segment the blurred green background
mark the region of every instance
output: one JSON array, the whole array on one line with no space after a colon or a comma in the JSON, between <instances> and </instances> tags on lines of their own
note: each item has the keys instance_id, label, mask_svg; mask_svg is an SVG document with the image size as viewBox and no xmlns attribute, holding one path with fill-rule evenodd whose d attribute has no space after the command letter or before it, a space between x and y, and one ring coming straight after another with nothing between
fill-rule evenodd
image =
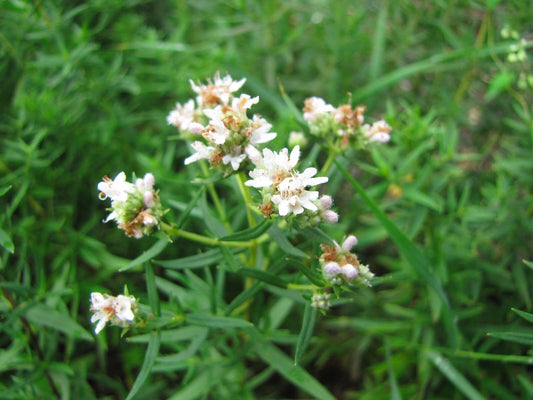
<instances>
[{"instance_id":1,"label":"blurred green background","mask_svg":"<svg viewBox=\"0 0 533 400\"><path fill-rule=\"evenodd\" d=\"M360 197L340 177L331 181L342 230L359 236L358 254L378 275L374 288L355 292L352 299L320 318L302 365L339 399L533 399L531 375L533 328L511 308L532 312L532 271L523 260L533 260L533 147L532 90L533 2L488 0L410 1L289 1L169 1L35 1L5 0L0 3L0 234L1 254L0 399L54 398L52 386L67 399L125 398L141 366L145 347L125 342L117 329L90 341L88 301L90 291L120 292L125 284L144 301L147 295L142 274L118 273L117 268L154 244L152 239L128 240L110 224L101 224L106 208L97 198L96 185L105 174L114 177L119 171L154 172L163 201L188 202L192 196L189 183L195 174L181 165L189 152L184 142L171 139L177 132L166 124L166 116L175 103L193 97L188 80L203 80L217 71L248 79L242 91L262 98L255 110L273 123L281 147L298 125L281 97L280 84L299 108L307 96L319 96L334 105L349 101L366 105L369 117L386 119L393 128L391 143L352 155L350 170L371 197L425 254L443 286L454 314L453 327L443 323L445 308L437 295L401 256L382 225ZM310 398L308 394L256 361L237 358L229 343L219 355L227 364L211 385L208 394L196 387L172 398ZM202 356L191 357L187 370L155 373L136 398L168 398L197 380L213 355L206 344ZM296 320L282 323L276 342L290 355L299 329L299 311ZM168 258L195 253L189 242L177 241L165 253ZM76 326L58 326L66 314Z\"/></svg>"}]
</instances>

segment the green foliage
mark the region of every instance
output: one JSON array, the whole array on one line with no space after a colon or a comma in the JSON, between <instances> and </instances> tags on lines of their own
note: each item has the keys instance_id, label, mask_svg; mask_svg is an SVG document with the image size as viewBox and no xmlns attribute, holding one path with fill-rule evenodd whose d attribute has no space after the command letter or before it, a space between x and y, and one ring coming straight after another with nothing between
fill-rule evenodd
<instances>
[{"instance_id":1,"label":"green foliage","mask_svg":"<svg viewBox=\"0 0 533 400\"><path fill-rule=\"evenodd\" d=\"M49 398L99 399L150 398L193 399L315 398L326 399L524 399L533 397L530 375L533 312L531 263L533 243L533 137L531 59L519 56L533 47L528 31L533 3L465 0L424 2L398 1L185 1L6 1L0 3L0 69L2 73L0 114L0 397L8 399ZM393 128L391 143L334 157L327 188L341 217L339 224L291 232L243 207L238 181L211 174L207 167L182 165L189 149L164 119L175 103L192 97L188 80L200 81L217 71L247 78L245 92L262 97L256 109L274 125L277 149L286 145L291 130L308 130L300 114L304 98L318 95L330 103L366 104L371 121L384 117ZM96 185L103 175L114 176L120 171L153 172L175 237L126 238L110 223L104 225L105 207L98 199ZM372 288L354 288L324 315L311 310L309 286L323 287L324 279L316 267L320 244L352 232L358 237L358 255L376 274ZM89 312L90 292L122 293L125 284L149 317L140 325L124 331L109 327L94 337ZM302 151L302 165L325 165L330 155L312 140Z\"/></svg>"}]
</instances>

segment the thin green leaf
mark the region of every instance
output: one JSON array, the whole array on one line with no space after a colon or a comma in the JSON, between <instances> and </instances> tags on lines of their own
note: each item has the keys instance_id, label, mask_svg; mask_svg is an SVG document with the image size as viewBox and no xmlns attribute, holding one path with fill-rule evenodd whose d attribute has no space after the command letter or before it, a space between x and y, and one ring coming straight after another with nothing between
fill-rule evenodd
<instances>
[{"instance_id":1,"label":"thin green leaf","mask_svg":"<svg viewBox=\"0 0 533 400\"><path fill-rule=\"evenodd\" d=\"M195 255L171 260L155 260L154 263L161 266L165 268L174 269L191 269L200 268L215 264L225 259L224 255L220 248L215 248ZM233 253L237 253L243 251L243 249L233 251Z\"/></svg>"},{"instance_id":2,"label":"thin green leaf","mask_svg":"<svg viewBox=\"0 0 533 400\"><path fill-rule=\"evenodd\" d=\"M424 206L437 212L442 214L443 206L443 200L439 197L433 198L417 190L410 188L404 188L403 194L407 199L411 200L415 203Z\"/></svg>"},{"instance_id":3,"label":"thin green leaf","mask_svg":"<svg viewBox=\"0 0 533 400\"><path fill-rule=\"evenodd\" d=\"M0 228L0 246L4 247L6 250L13 254L14 252L14 245L11 239L4 230Z\"/></svg>"},{"instance_id":4,"label":"thin green leaf","mask_svg":"<svg viewBox=\"0 0 533 400\"><path fill-rule=\"evenodd\" d=\"M264 338L256 329L249 329L248 331L252 337L252 348L260 358L277 371L286 379L291 382L303 391L310 394L320 400L335 400L335 398L325 387L304 369L296 364L284 353L277 347Z\"/></svg>"},{"instance_id":5,"label":"thin green leaf","mask_svg":"<svg viewBox=\"0 0 533 400\"><path fill-rule=\"evenodd\" d=\"M297 341L294 361L298 365L312 337L317 318L318 313L316 309L310 306L310 304L306 304L303 317L301 330Z\"/></svg>"},{"instance_id":6,"label":"thin green leaf","mask_svg":"<svg viewBox=\"0 0 533 400\"><path fill-rule=\"evenodd\" d=\"M191 400L201 398L207 394L208 394L213 384L215 384L218 380L213 378L212 374L208 371L203 371L205 372L200 373L196 378L184 386L177 392L168 399L171 400Z\"/></svg>"},{"instance_id":7,"label":"thin green leaf","mask_svg":"<svg viewBox=\"0 0 533 400\"><path fill-rule=\"evenodd\" d=\"M255 239L265 233L272 225L272 221L266 218L262 218L264 219L258 224L250 228L228 235L219 239L222 241L243 241Z\"/></svg>"},{"instance_id":8,"label":"thin green leaf","mask_svg":"<svg viewBox=\"0 0 533 400\"><path fill-rule=\"evenodd\" d=\"M515 74L503 71L493 76L489 83L489 86L485 94L485 100L490 101L494 99L503 92L509 89L515 80Z\"/></svg>"},{"instance_id":9,"label":"thin green leaf","mask_svg":"<svg viewBox=\"0 0 533 400\"><path fill-rule=\"evenodd\" d=\"M160 304L155 279L155 275L151 265L148 261L145 265L145 272L147 288L148 296L149 303L153 313L156 316L160 316Z\"/></svg>"},{"instance_id":10,"label":"thin green leaf","mask_svg":"<svg viewBox=\"0 0 533 400\"><path fill-rule=\"evenodd\" d=\"M513 308L511 308L512 311L529 322L533 323L533 314L526 312Z\"/></svg>"},{"instance_id":11,"label":"thin green leaf","mask_svg":"<svg viewBox=\"0 0 533 400\"><path fill-rule=\"evenodd\" d=\"M0 187L0 197L1 197L7 193L12 187L12 185L10 185L8 186Z\"/></svg>"},{"instance_id":12,"label":"thin green leaf","mask_svg":"<svg viewBox=\"0 0 533 400\"><path fill-rule=\"evenodd\" d=\"M92 335L87 332L84 328L75 321L67 314L58 312L58 311L44 304L36 304L34 307L28 308L25 314L27 320L37 325L47 327L61 332L73 337L89 341L93 340Z\"/></svg>"},{"instance_id":13,"label":"thin green leaf","mask_svg":"<svg viewBox=\"0 0 533 400\"><path fill-rule=\"evenodd\" d=\"M381 75L384 57L387 26L387 2L384 2L380 7L380 9L377 20L376 27L373 37L374 38L370 60L370 79L374 80Z\"/></svg>"},{"instance_id":14,"label":"thin green leaf","mask_svg":"<svg viewBox=\"0 0 533 400\"><path fill-rule=\"evenodd\" d=\"M290 258L288 258L287 261L289 265L294 266L304 275L308 278L310 282L317 286L321 287L325 286L325 281L321 273L317 269L308 266L304 264L298 260Z\"/></svg>"},{"instance_id":15,"label":"thin green leaf","mask_svg":"<svg viewBox=\"0 0 533 400\"><path fill-rule=\"evenodd\" d=\"M224 313L227 317L236 309L245 303L252 298L263 288L264 284L263 282L255 282L253 285L243 291L233 299L226 309Z\"/></svg>"},{"instance_id":16,"label":"thin green leaf","mask_svg":"<svg viewBox=\"0 0 533 400\"><path fill-rule=\"evenodd\" d=\"M195 326L185 326L180 328L174 329L165 330L160 332L160 343L176 343L180 341L185 341L190 340L196 337L206 329L201 327ZM151 337L151 333L147 334L143 334L129 337L125 340L132 343L148 343Z\"/></svg>"},{"instance_id":17,"label":"thin green leaf","mask_svg":"<svg viewBox=\"0 0 533 400\"><path fill-rule=\"evenodd\" d=\"M167 239L163 239L156 242L151 248L144 252L139 256L126 265L120 268L119 271L125 271L131 269L144 263L150 260L162 252L166 246L170 243Z\"/></svg>"},{"instance_id":18,"label":"thin green leaf","mask_svg":"<svg viewBox=\"0 0 533 400\"><path fill-rule=\"evenodd\" d=\"M208 314L202 314L192 313L185 315L185 321L192 325L207 327L212 328L228 329L237 328L248 328L254 325L248 321L241 319L229 317L215 316Z\"/></svg>"},{"instance_id":19,"label":"thin green leaf","mask_svg":"<svg viewBox=\"0 0 533 400\"><path fill-rule=\"evenodd\" d=\"M440 353L429 351L425 354L441 372L441 373L447 377L450 382L470 400L486 400L465 377L446 359Z\"/></svg>"},{"instance_id":20,"label":"thin green leaf","mask_svg":"<svg viewBox=\"0 0 533 400\"><path fill-rule=\"evenodd\" d=\"M392 360L390 345L388 339L385 339L386 353L387 366L391 391L390 399L393 400L402 400L402 398L398 386L395 372L393 367Z\"/></svg>"},{"instance_id":21,"label":"thin green leaf","mask_svg":"<svg viewBox=\"0 0 533 400\"><path fill-rule=\"evenodd\" d=\"M204 221L207 227L208 231L217 237L222 237L228 235L226 227L217 219L213 217L209 209L207 202L205 191L200 197L198 204L202 213L203 217L203 221Z\"/></svg>"},{"instance_id":22,"label":"thin green leaf","mask_svg":"<svg viewBox=\"0 0 533 400\"><path fill-rule=\"evenodd\" d=\"M276 275L272 274L268 272L257 269L251 268L240 268L236 273L244 276L253 278L271 285L276 286L282 288L287 288L287 283Z\"/></svg>"},{"instance_id":23,"label":"thin green leaf","mask_svg":"<svg viewBox=\"0 0 533 400\"><path fill-rule=\"evenodd\" d=\"M491 332L487 333L488 335L502 340L514 342L526 345L533 345L533 331L529 332Z\"/></svg>"},{"instance_id":24,"label":"thin green leaf","mask_svg":"<svg viewBox=\"0 0 533 400\"><path fill-rule=\"evenodd\" d=\"M522 260L525 265L532 269L533 269L533 263L532 261Z\"/></svg>"},{"instance_id":25,"label":"thin green leaf","mask_svg":"<svg viewBox=\"0 0 533 400\"><path fill-rule=\"evenodd\" d=\"M334 244L332 239L324 232L321 229L317 228L306 228L301 231L301 233L307 238L309 238L314 241L320 244L332 245Z\"/></svg>"},{"instance_id":26,"label":"thin green leaf","mask_svg":"<svg viewBox=\"0 0 533 400\"><path fill-rule=\"evenodd\" d=\"M139 373L126 399L127 400L131 400L135 396L142 386L148 377L151 371L157 356L159 352L160 340L158 332L152 332L150 340L148 344L143 363Z\"/></svg>"},{"instance_id":27,"label":"thin green leaf","mask_svg":"<svg viewBox=\"0 0 533 400\"><path fill-rule=\"evenodd\" d=\"M176 228L181 228L183 224L189 216L189 215L197 204L198 202L199 197L205 192L205 187L202 186L201 188L197 190L195 194L185 209L181 212L179 217L176 223Z\"/></svg>"},{"instance_id":28,"label":"thin green leaf","mask_svg":"<svg viewBox=\"0 0 533 400\"><path fill-rule=\"evenodd\" d=\"M287 238L285 234L278 226L274 224L270 227L269 232L270 236L286 254L298 258L308 258L308 255L291 244Z\"/></svg>"}]
</instances>

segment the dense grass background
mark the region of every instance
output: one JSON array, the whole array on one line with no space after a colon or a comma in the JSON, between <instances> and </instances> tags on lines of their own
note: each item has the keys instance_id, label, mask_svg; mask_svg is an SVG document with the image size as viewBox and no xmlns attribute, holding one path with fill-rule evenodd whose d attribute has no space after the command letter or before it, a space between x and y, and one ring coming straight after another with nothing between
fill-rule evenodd
<instances>
[{"instance_id":1,"label":"dense grass background","mask_svg":"<svg viewBox=\"0 0 533 400\"><path fill-rule=\"evenodd\" d=\"M522 260L533 260L533 139L531 57L533 2L488 0L414 1L207 1L33 1L7 0L0 3L0 70L2 75L0 105L0 234L1 254L0 398L123 399L130 391L143 362L147 339L125 340L116 328L107 329L93 340L88 303L90 291L121 292L124 284L146 305L150 299L145 280L150 278L140 270L116 271L156 243L156 238L128 239L110 225L101 224L105 207L97 198L96 185L103 175L114 176L118 171L154 172L162 199L178 217L180 206L191 201L190 181L198 171L182 167L188 151L164 118L175 103L192 97L188 79L201 80L219 71L248 79L243 91L262 98L257 110L273 123L282 147L290 131L300 129L279 91L279 82L299 108L306 97L316 95L335 105L353 98L354 104L365 103L372 118L385 117L394 128L391 143L340 160L373 200L411 241L399 244L365 200L334 167L329 185L342 218L338 230L359 236L358 254L379 275L373 288L354 292L350 299L319 318L301 365L338 399L533 399L531 375L533 328L511 308L532 312L532 272ZM328 398L307 387L277 347L292 359L301 324L304 305L299 295L267 285L257 296L250 318L265 335L243 343L240 329L209 329L191 324L189 335L162 343L152 374L135 398L189 399ZM242 290L241 281L214 268L172 274L155 264L156 281L164 308L177 309L176 292L187 311L200 311L214 289L224 286L227 302ZM178 239L157 257L170 260L206 249ZM524 38L527 60L511 63L508 56ZM217 185L232 210L231 182ZM518 37L501 37L504 27L516 31ZM431 281L443 289L440 297Z\"/></svg>"}]
</instances>

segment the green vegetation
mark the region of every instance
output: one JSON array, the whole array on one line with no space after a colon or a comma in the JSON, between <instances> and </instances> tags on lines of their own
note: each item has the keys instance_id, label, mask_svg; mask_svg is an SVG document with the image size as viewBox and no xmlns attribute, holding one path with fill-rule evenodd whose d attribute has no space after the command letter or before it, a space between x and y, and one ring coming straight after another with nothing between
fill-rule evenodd
<instances>
[{"instance_id":1,"label":"green vegetation","mask_svg":"<svg viewBox=\"0 0 533 400\"><path fill-rule=\"evenodd\" d=\"M0 3L0 271L0 399L353 399L533 399L531 376L533 333L533 71L531 64L533 2L490 0L411 1L241 0L102 1L6 0ZM271 223L243 205L244 181L209 171L206 164L183 165L191 150L165 118L176 103L194 97L188 81L202 81L218 72L247 80L242 90L262 100L253 109L273 124L273 150L288 146L289 132L307 130L301 115L304 99L318 95L331 104L365 104L370 122L384 118L392 127L391 142L333 156L313 136L302 150L300 166L316 166L330 181L318 190L332 195L340 223L302 232L282 229L277 218ZM161 233L139 239L129 238L111 222L103 224L108 203L99 201L97 187L103 176L115 177L121 170L139 177L153 172L173 243ZM357 256L374 271L373 287L349 288L324 315L311 309L309 286L322 280L309 271L316 266L324 233L340 242L348 233L358 236ZM95 337L89 302L91 292L121 294L126 286L147 317L141 325L124 329L108 326ZM255 189L247 193L258 204L262 200Z\"/></svg>"}]
</instances>

